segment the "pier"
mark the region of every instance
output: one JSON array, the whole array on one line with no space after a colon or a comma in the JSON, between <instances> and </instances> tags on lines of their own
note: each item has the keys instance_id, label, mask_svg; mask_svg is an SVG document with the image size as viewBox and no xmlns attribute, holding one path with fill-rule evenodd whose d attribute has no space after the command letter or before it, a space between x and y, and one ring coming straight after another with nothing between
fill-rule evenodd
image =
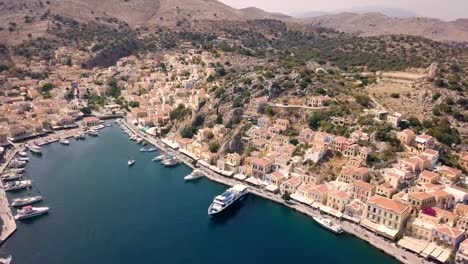
<instances>
[{"instance_id":1,"label":"pier","mask_svg":"<svg viewBox=\"0 0 468 264\"><path fill-rule=\"evenodd\" d=\"M17 230L17 226L12 213L4 188L3 181L0 186L0 216L2 223L2 228L0 232L0 245L8 238ZM5 163L0 166L0 174L2 174L8 165L15 156L19 150L14 149L12 153L8 153L5 159Z\"/></svg>"}]
</instances>

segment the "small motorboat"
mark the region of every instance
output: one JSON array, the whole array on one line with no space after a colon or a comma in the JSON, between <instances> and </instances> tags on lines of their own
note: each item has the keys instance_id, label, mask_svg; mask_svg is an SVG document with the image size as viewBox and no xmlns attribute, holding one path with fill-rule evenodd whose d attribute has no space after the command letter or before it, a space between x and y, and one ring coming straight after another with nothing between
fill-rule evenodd
<instances>
[{"instance_id":1,"label":"small motorboat","mask_svg":"<svg viewBox=\"0 0 468 264\"><path fill-rule=\"evenodd\" d=\"M141 147L140 152L146 152L148 151L144 148L142 148Z\"/></svg>"},{"instance_id":2,"label":"small motorboat","mask_svg":"<svg viewBox=\"0 0 468 264\"><path fill-rule=\"evenodd\" d=\"M12 260L12 256L10 255L5 258L0 258L0 264L10 264Z\"/></svg>"},{"instance_id":3,"label":"small motorboat","mask_svg":"<svg viewBox=\"0 0 468 264\"><path fill-rule=\"evenodd\" d=\"M129 160L128 161L128 166L130 167L134 165L136 161L132 159L131 159Z\"/></svg>"},{"instance_id":4,"label":"small motorboat","mask_svg":"<svg viewBox=\"0 0 468 264\"><path fill-rule=\"evenodd\" d=\"M153 147L149 149L147 149L147 152L154 152L158 149Z\"/></svg>"},{"instance_id":5,"label":"small motorboat","mask_svg":"<svg viewBox=\"0 0 468 264\"><path fill-rule=\"evenodd\" d=\"M69 145L70 144L69 140L65 139L61 139L59 142L60 144L65 145Z\"/></svg>"},{"instance_id":6,"label":"small motorboat","mask_svg":"<svg viewBox=\"0 0 468 264\"><path fill-rule=\"evenodd\" d=\"M17 154L21 157L27 157L28 156L26 151L22 151Z\"/></svg>"},{"instance_id":7,"label":"small motorboat","mask_svg":"<svg viewBox=\"0 0 468 264\"><path fill-rule=\"evenodd\" d=\"M164 154L160 154L162 155L157 156L152 159L152 161L160 161L166 159L168 156Z\"/></svg>"}]
</instances>

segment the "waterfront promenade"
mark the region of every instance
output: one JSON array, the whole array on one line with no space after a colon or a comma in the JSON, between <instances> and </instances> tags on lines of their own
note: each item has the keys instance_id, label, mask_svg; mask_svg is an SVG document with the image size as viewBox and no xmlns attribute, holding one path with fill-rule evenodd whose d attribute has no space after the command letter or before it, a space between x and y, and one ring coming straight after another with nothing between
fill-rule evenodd
<instances>
[{"instance_id":1,"label":"waterfront promenade","mask_svg":"<svg viewBox=\"0 0 468 264\"><path fill-rule=\"evenodd\" d=\"M2 223L2 228L0 232L0 244L1 244L16 231L17 227L16 223L13 216L11 208L10 209L9 204L4 187L3 182L0 181L0 216ZM13 149L8 151L5 155L5 161L0 167L0 173L1 175L7 166L17 153L17 149Z\"/></svg>"},{"instance_id":2,"label":"waterfront promenade","mask_svg":"<svg viewBox=\"0 0 468 264\"><path fill-rule=\"evenodd\" d=\"M334 221L339 223L345 232L361 239L403 263L413 264L414 263L433 263L401 248L397 247L395 243L389 241L365 229L360 225L346 221L340 221L335 219ZM292 201L288 202L284 201L279 194L274 194L255 187L250 187L249 189L250 193L288 207L310 217L319 215L320 213L318 209L314 209L305 205L297 203ZM191 168L195 168L192 162L192 159L179 152L168 147L158 139L150 136L145 133L122 119L122 123L133 133L145 139L149 142L163 151L173 154L181 161ZM236 184L244 184L244 183L233 178L229 178L221 175L205 167L201 166L197 168L200 169L204 172L205 177L213 181L229 186L233 186Z\"/></svg>"}]
</instances>

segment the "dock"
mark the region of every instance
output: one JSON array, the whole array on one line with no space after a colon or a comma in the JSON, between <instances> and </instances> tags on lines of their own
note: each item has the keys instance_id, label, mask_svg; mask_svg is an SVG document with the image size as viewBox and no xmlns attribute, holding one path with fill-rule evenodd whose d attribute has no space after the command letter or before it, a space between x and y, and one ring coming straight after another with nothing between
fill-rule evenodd
<instances>
[{"instance_id":1,"label":"dock","mask_svg":"<svg viewBox=\"0 0 468 264\"><path fill-rule=\"evenodd\" d=\"M15 221L4 189L3 182L0 185L0 217L3 223L2 228L0 232L0 245L13 234L17 230L17 226ZM5 170L7 166L15 156L19 150L15 149L12 154L10 152L6 158L6 162L0 166L0 175Z\"/></svg>"}]
</instances>

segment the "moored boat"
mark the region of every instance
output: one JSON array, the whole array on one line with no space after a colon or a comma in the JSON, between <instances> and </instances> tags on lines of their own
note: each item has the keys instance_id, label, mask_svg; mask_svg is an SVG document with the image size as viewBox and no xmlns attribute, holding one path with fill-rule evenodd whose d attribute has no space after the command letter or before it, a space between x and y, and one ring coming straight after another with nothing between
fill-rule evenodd
<instances>
[{"instance_id":1,"label":"moored boat","mask_svg":"<svg viewBox=\"0 0 468 264\"><path fill-rule=\"evenodd\" d=\"M49 207L39 207L25 206L21 209L18 209L17 212L18 213L14 216L15 220L20 220L29 218L41 215L46 213L49 211Z\"/></svg>"},{"instance_id":2,"label":"moored boat","mask_svg":"<svg viewBox=\"0 0 468 264\"><path fill-rule=\"evenodd\" d=\"M0 258L0 264L10 264L12 260L12 256L10 255L5 258Z\"/></svg>"},{"instance_id":3,"label":"moored boat","mask_svg":"<svg viewBox=\"0 0 468 264\"><path fill-rule=\"evenodd\" d=\"M154 152L158 149L153 147L148 149L147 148L147 152Z\"/></svg>"},{"instance_id":4,"label":"moored boat","mask_svg":"<svg viewBox=\"0 0 468 264\"><path fill-rule=\"evenodd\" d=\"M23 151L19 151L21 152L18 152L18 155L21 157L27 157L27 152Z\"/></svg>"},{"instance_id":5,"label":"moored boat","mask_svg":"<svg viewBox=\"0 0 468 264\"><path fill-rule=\"evenodd\" d=\"M36 145L31 145L33 146L29 146L29 150L31 153L38 154L42 154L42 150L41 147L40 147Z\"/></svg>"},{"instance_id":6,"label":"moored boat","mask_svg":"<svg viewBox=\"0 0 468 264\"><path fill-rule=\"evenodd\" d=\"M29 160L29 158L27 157L19 157L18 159L19 161L23 161L28 162Z\"/></svg>"},{"instance_id":7,"label":"moored boat","mask_svg":"<svg viewBox=\"0 0 468 264\"><path fill-rule=\"evenodd\" d=\"M99 133L95 130L88 130L88 135L95 137L99 136Z\"/></svg>"},{"instance_id":8,"label":"moored boat","mask_svg":"<svg viewBox=\"0 0 468 264\"><path fill-rule=\"evenodd\" d=\"M208 209L208 214L210 215L214 215L218 214L222 212L235 203L245 197L245 196L248 192L248 187L244 185L238 184L234 186L225 191L223 194L216 196L211 204Z\"/></svg>"},{"instance_id":9,"label":"moored boat","mask_svg":"<svg viewBox=\"0 0 468 264\"><path fill-rule=\"evenodd\" d=\"M1 179L4 181L11 181L20 179L22 176L22 174L20 173L14 172L10 172L8 173L2 174Z\"/></svg>"},{"instance_id":10,"label":"moored boat","mask_svg":"<svg viewBox=\"0 0 468 264\"><path fill-rule=\"evenodd\" d=\"M69 140L65 139L60 139L59 142L60 144L65 145L69 145L70 144Z\"/></svg>"},{"instance_id":11,"label":"moored boat","mask_svg":"<svg viewBox=\"0 0 468 264\"><path fill-rule=\"evenodd\" d=\"M12 204L10 205L15 206L20 206L29 205L38 202L42 200L42 196L27 196L29 197L17 198L13 199Z\"/></svg>"},{"instance_id":12,"label":"moored boat","mask_svg":"<svg viewBox=\"0 0 468 264\"><path fill-rule=\"evenodd\" d=\"M164 160L160 163L167 167L175 166L179 164L181 162L175 157L171 157L169 158Z\"/></svg>"},{"instance_id":13,"label":"moored boat","mask_svg":"<svg viewBox=\"0 0 468 264\"><path fill-rule=\"evenodd\" d=\"M32 186L32 181L30 180L20 180L22 181L17 181L9 182L4 185L4 190L7 191L11 191L23 189Z\"/></svg>"},{"instance_id":14,"label":"moored boat","mask_svg":"<svg viewBox=\"0 0 468 264\"><path fill-rule=\"evenodd\" d=\"M168 156L164 154L160 154L162 155L157 156L152 159L152 161L160 161L166 159Z\"/></svg>"},{"instance_id":15,"label":"moored boat","mask_svg":"<svg viewBox=\"0 0 468 264\"><path fill-rule=\"evenodd\" d=\"M26 161L22 161L17 159L13 159L8 165L8 168L21 168L25 167L27 162Z\"/></svg>"},{"instance_id":16,"label":"moored boat","mask_svg":"<svg viewBox=\"0 0 468 264\"><path fill-rule=\"evenodd\" d=\"M146 152L148 151L144 148L142 148L141 147L140 152Z\"/></svg>"},{"instance_id":17,"label":"moored boat","mask_svg":"<svg viewBox=\"0 0 468 264\"><path fill-rule=\"evenodd\" d=\"M193 180L200 178L204 176L202 171L198 169L193 170L189 175L188 175L184 177L184 180L188 181Z\"/></svg>"},{"instance_id":18,"label":"moored boat","mask_svg":"<svg viewBox=\"0 0 468 264\"><path fill-rule=\"evenodd\" d=\"M129 167L134 165L136 161L132 159L131 159L129 160L128 161L128 165Z\"/></svg>"},{"instance_id":19,"label":"moored boat","mask_svg":"<svg viewBox=\"0 0 468 264\"><path fill-rule=\"evenodd\" d=\"M334 224L333 223L330 219L316 216L311 217L319 224L323 227L330 231L331 231L336 234L340 234L343 233L343 230L341 226Z\"/></svg>"}]
</instances>

